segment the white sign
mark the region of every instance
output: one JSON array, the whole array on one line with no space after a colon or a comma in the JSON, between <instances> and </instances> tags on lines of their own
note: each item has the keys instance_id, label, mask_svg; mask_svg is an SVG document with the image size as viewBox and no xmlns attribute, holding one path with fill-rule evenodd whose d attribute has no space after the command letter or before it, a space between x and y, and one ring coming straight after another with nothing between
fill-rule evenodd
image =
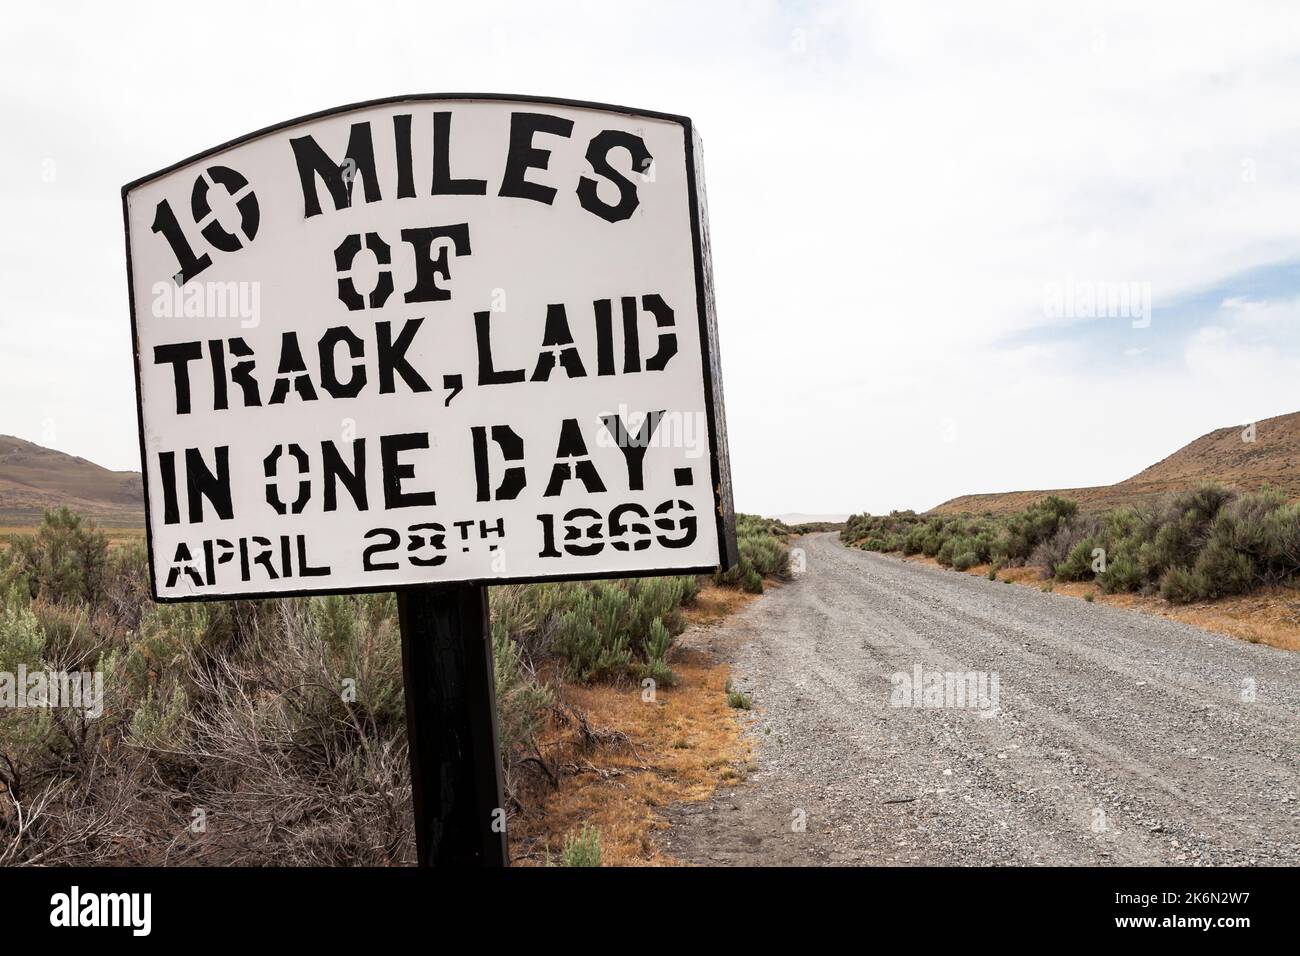
<instances>
[{"instance_id":1,"label":"white sign","mask_svg":"<svg viewBox=\"0 0 1300 956\"><path fill-rule=\"evenodd\" d=\"M583 103L486 96L436 96L362 104L296 120L234 141L123 188L150 553L156 598L178 600L384 589L429 582L538 580L709 569L730 563L734 537L698 140L688 119Z\"/></svg>"}]
</instances>

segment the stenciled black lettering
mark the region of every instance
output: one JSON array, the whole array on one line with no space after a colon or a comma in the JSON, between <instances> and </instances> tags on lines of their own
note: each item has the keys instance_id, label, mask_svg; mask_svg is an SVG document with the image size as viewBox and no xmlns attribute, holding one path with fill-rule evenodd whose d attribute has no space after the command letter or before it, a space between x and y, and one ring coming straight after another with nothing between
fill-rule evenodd
<instances>
[{"instance_id":1,"label":"stenciled black lettering","mask_svg":"<svg viewBox=\"0 0 1300 956\"><path fill-rule=\"evenodd\" d=\"M399 375L413 393L429 392L432 388L407 360L406 354L423 322L424 318L415 318L405 322L396 339L392 338L391 324L387 322L376 323L378 369L381 395L395 392L395 374Z\"/></svg>"},{"instance_id":2,"label":"stenciled black lettering","mask_svg":"<svg viewBox=\"0 0 1300 956\"><path fill-rule=\"evenodd\" d=\"M549 205L553 203L557 189L529 181L525 176L530 169L547 169L551 151L533 146L533 136L539 132L569 138L573 128L573 121L553 115L537 113L515 112L511 116L507 161L498 195L527 199Z\"/></svg>"},{"instance_id":3,"label":"stenciled black lettering","mask_svg":"<svg viewBox=\"0 0 1300 956\"><path fill-rule=\"evenodd\" d=\"M176 414L182 415L191 413L191 391L188 364L202 358L202 344L198 341L158 346L154 347L154 364L172 364L173 370Z\"/></svg>"},{"instance_id":4,"label":"stenciled black lettering","mask_svg":"<svg viewBox=\"0 0 1300 956\"><path fill-rule=\"evenodd\" d=\"M350 206L353 187L357 178L363 179L365 201L369 203L379 201L382 196L376 173L371 129L368 121L351 125L345 156L337 161L332 159L310 134L290 140L300 180L304 203L304 219L321 214L322 210L316 186L317 178L325 184L337 211Z\"/></svg>"},{"instance_id":5,"label":"stenciled black lettering","mask_svg":"<svg viewBox=\"0 0 1300 956\"><path fill-rule=\"evenodd\" d=\"M413 464L400 461L400 455L403 451L428 449L429 445L428 433L406 433L382 436L380 442L385 508L389 510L408 507L431 506L437 504L434 490L411 492L402 491L402 482L415 478L415 468Z\"/></svg>"},{"instance_id":6,"label":"stenciled black lettering","mask_svg":"<svg viewBox=\"0 0 1300 956\"><path fill-rule=\"evenodd\" d=\"M475 179L453 179L450 169L450 133L452 114L448 112L435 112L433 144L434 149L432 195L486 195L486 181Z\"/></svg>"},{"instance_id":7,"label":"stenciled black lettering","mask_svg":"<svg viewBox=\"0 0 1300 956\"><path fill-rule=\"evenodd\" d=\"M479 366L478 385L512 384L525 381L526 374L523 368L498 371L495 368L492 353L490 325L492 313L487 311L474 313L478 361Z\"/></svg>"},{"instance_id":8,"label":"stenciled black lettering","mask_svg":"<svg viewBox=\"0 0 1300 956\"><path fill-rule=\"evenodd\" d=\"M455 256L462 257L471 255L468 223L460 223L446 226L403 229L400 234L403 241L410 244L415 255L416 271L416 285L403 296L407 304L449 300L452 292L437 285L438 278L449 281L451 277L446 246L440 246L436 259L431 255L434 241L440 239L450 239Z\"/></svg>"},{"instance_id":9,"label":"stenciled black lettering","mask_svg":"<svg viewBox=\"0 0 1300 956\"><path fill-rule=\"evenodd\" d=\"M644 175L649 170L653 160L642 138L631 133L617 130L604 130L591 139L586 152L586 159L595 173L613 183L619 191L619 201L611 205L599 199L597 180L581 176L576 192L582 207L610 223L626 220L634 213L639 204L637 189L634 183L613 167L609 160L609 153L615 149L624 148L632 159L632 169Z\"/></svg>"}]
</instances>

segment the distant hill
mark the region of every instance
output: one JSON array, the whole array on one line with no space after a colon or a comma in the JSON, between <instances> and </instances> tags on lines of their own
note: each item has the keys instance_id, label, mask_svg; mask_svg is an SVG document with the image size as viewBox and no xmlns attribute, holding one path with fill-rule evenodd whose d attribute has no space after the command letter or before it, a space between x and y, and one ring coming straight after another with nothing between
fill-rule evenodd
<instances>
[{"instance_id":1,"label":"distant hill","mask_svg":"<svg viewBox=\"0 0 1300 956\"><path fill-rule=\"evenodd\" d=\"M932 514L981 513L998 514L1021 510L1049 493L1074 498L1085 511L1097 511L1145 502L1212 480L1243 489L1257 489L1267 486L1280 490L1293 500L1300 499L1300 411L1261 421L1254 426L1254 442L1243 439L1244 424L1221 428L1199 438L1129 479L1106 486L966 495L945 502L930 510Z\"/></svg>"},{"instance_id":2,"label":"distant hill","mask_svg":"<svg viewBox=\"0 0 1300 956\"><path fill-rule=\"evenodd\" d=\"M101 524L116 527L143 527L143 485L140 473L111 471L82 458L59 452L12 436L0 436L0 526L11 527L36 524L45 510L65 505L91 517Z\"/></svg>"}]
</instances>

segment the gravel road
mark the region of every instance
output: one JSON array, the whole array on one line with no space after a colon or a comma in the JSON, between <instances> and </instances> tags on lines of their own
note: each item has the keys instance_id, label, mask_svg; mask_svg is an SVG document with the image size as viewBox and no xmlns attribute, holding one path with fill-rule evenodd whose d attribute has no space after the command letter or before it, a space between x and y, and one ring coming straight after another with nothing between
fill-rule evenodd
<instances>
[{"instance_id":1,"label":"gravel road","mask_svg":"<svg viewBox=\"0 0 1300 956\"><path fill-rule=\"evenodd\" d=\"M1294 864L1300 860L1300 654L1253 645L1178 623L844 547L830 533L800 538L808 569L791 583L770 591L719 628L693 630L682 638L731 662L734 686L753 693L749 732L755 744L755 766L744 783L703 803L674 808L661 845L677 858L701 864L1113 864ZM984 674L985 696L972 707L942 693L926 671L962 675L964 688ZM932 697L913 696L897 674L916 675Z\"/></svg>"}]
</instances>

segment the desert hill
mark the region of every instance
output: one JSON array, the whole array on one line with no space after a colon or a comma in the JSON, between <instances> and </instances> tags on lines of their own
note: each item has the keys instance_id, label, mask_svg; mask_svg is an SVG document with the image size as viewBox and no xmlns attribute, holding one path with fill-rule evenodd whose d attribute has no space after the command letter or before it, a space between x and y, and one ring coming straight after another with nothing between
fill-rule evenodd
<instances>
[{"instance_id":1,"label":"desert hill","mask_svg":"<svg viewBox=\"0 0 1300 956\"><path fill-rule=\"evenodd\" d=\"M1047 494L1057 494L1075 499L1085 511L1097 511L1125 505L1139 504L1211 480L1243 489L1257 489L1267 486L1281 490L1292 499L1300 499L1300 411L1255 423L1252 436L1242 424L1218 429L1195 440L1136 475L1110 486L964 495L947 501L930 510L935 514L980 513L1000 514L1021 510Z\"/></svg>"},{"instance_id":2,"label":"desert hill","mask_svg":"<svg viewBox=\"0 0 1300 956\"><path fill-rule=\"evenodd\" d=\"M143 526L143 486L139 472L117 472L108 470L85 459L60 452L11 436L0 436L0 526L10 527L31 525L38 522L44 510L66 505L107 526Z\"/></svg>"}]
</instances>

